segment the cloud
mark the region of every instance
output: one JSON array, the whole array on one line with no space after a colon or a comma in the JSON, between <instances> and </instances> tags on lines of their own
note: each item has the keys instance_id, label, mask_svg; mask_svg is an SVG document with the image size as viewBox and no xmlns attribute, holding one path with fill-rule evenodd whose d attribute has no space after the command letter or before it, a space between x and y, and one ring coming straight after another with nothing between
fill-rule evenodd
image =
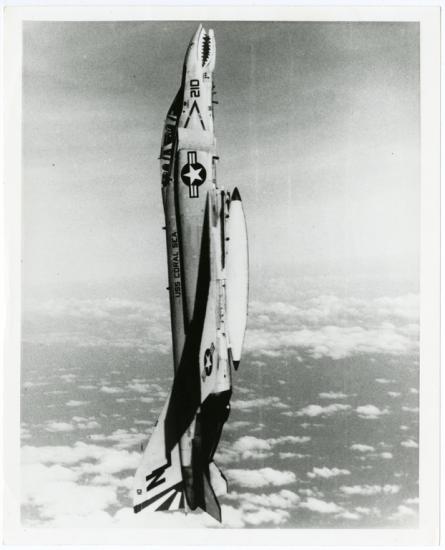
<instances>
[{"instance_id":1,"label":"cloud","mask_svg":"<svg viewBox=\"0 0 445 550\"><path fill-rule=\"evenodd\" d=\"M53 432L64 432L73 431L75 427L71 424L64 422L59 422L53 421L55 422L50 422L46 424L45 429L46 431Z\"/></svg>"},{"instance_id":2,"label":"cloud","mask_svg":"<svg viewBox=\"0 0 445 550\"><path fill-rule=\"evenodd\" d=\"M402 441L401 444L403 447L410 448L418 448L418 443L412 439L407 439L409 440Z\"/></svg>"},{"instance_id":3,"label":"cloud","mask_svg":"<svg viewBox=\"0 0 445 550\"><path fill-rule=\"evenodd\" d=\"M144 396L140 398L140 401L143 403L152 403L154 400L154 398L150 397L146 397Z\"/></svg>"},{"instance_id":4,"label":"cloud","mask_svg":"<svg viewBox=\"0 0 445 550\"><path fill-rule=\"evenodd\" d=\"M32 436L27 424L23 422L22 421L20 428L20 439L23 440L31 439Z\"/></svg>"},{"instance_id":5,"label":"cloud","mask_svg":"<svg viewBox=\"0 0 445 550\"><path fill-rule=\"evenodd\" d=\"M324 357L329 357L335 360L347 358L359 354L378 354L403 355L417 352L418 347L417 336L418 329L410 327L396 331L394 327L383 325L379 328L365 329L359 326L348 327L328 326L317 329L303 328L299 330L271 333L266 328L250 329L246 334L246 340L245 351L260 352L266 355L279 356L286 350L304 348L315 360Z\"/></svg>"},{"instance_id":6,"label":"cloud","mask_svg":"<svg viewBox=\"0 0 445 550\"><path fill-rule=\"evenodd\" d=\"M22 446L21 457L21 461L23 465L32 465L36 464L53 465L63 465L77 468L80 473L84 472L101 474L102 473L109 473L114 474L128 469L133 470L138 466L141 456L140 452L131 452L127 450L105 447L93 444L87 444L82 442L78 442L71 446L43 446L39 447L27 446ZM70 471L74 471L72 467Z\"/></svg>"},{"instance_id":7,"label":"cloud","mask_svg":"<svg viewBox=\"0 0 445 550\"><path fill-rule=\"evenodd\" d=\"M314 487L310 488L302 489L297 490L299 494L308 497L322 498L324 497L324 493L318 489Z\"/></svg>"},{"instance_id":8,"label":"cloud","mask_svg":"<svg viewBox=\"0 0 445 550\"><path fill-rule=\"evenodd\" d=\"M381 494L390 495L398 493L400 489L400 486L387 484L382 486L380 485L363 485L345 486L341 486L340 489L344 494L351 495L372 496Z\"/></svg>"},{"instance_id":9,"label":"cloud","mask_svg":"<svg viewBox=\"0 0 445 550\"><path fill-rule=\"evenodd\" d=\"M86 418L77 416L73 416L71 423L55 421L47 421L44 426L44 430L51 432L68 432L76 430L76 429L87 430L95 429L100 427L100 424L92 417Z\"/></svg>"},{"instance_id":10,"label":"cloud","mask_svg":"<svg viewBox=\"0 0 445 550\"><path fill-rule=\"evenodd\" d=\"M165 399L168 395L167 391L160 385L155 383L147 383L139 379L134 379L126 385L121 391L128 391L133 393L137 396L121 397L116 399L117 402L139 401L143 403L152 403L156 400L161 399Z\"/></svg>"},{"instance_id":11,"label":"cloud","mask_svg":"<svg viewBox=\"0 0 445 550\"><path fill-rule=\"evenodd\" d=\"M269 407L281 409L289 407L285 404L277 397L271 396L269 397L259 398L247 400L236 400L232 401L231 405L232 409L242 410L243 411L248 412L254 409L258 409L262 407Z\"/></svg>"},{"instance_id":12,"label":"cloud","mask_svg":"<svg viewBox=\"0 0 445 550\"><path fill-rule=\"evenodd\" d=\"M277 356L292 350L305 349L308 354L315 358L328 357L339 359L363 353L402 355L418 352L418 296L410 294L404 296L379 298L372 300L362 300L350 297L345 298L329 295L310 297L302 297L298 306L281 302L251 302L249 314L249 330L246 336L245 349L252 352L260 352L266 355Z\"/></svg>"},{"instance_id":13,"label":"cloud","mask_svg":"<svg viewBox=\"0 0 445 550\"><path fill-rule=\"evenodd\" d=\"M225 426L224 425L224 430L227 431L235 431L241 428L246 428L251 425L251 422L247 421L232 421L231 423L230 418L229 420Z\"/></svg>"},{"instance_id":14,"label":"cloud","mask_svg":"<svg viewBox=\"0 0 445 550\"><path fill-rule=\"evenodd\" d=\"M93 429L100 428L100 424L92 417L85 418L85 417L74 416L72 419L75 424L76 429L82 429L89 430Z\"/></svg>"},{"instance_id":15,"label":"cloud","mask_svg":"<svg viewBox=\"0 0 445 550\"><path fill-rule=\"evenodd\" d=\"M29 389L33 387L39 387L46 386L47 384L47 382L39 382L27 381L22 384L23 389Z\"/></svg>"},{"instance_id":16,"label":"cloud","mask_svg":"<svg viewBox=\"0 0 445 550\"><path fill-rule=\"evenodd\" d=\"M277 493L262 494L250 493L243 493L231 492L225 497L229 500L235 500L243 510L255 509L259 507L263 507L287 509L295 508L301 499L296 493L286 489L283 489Z\"/></svg>"},{"instance_id":17,"label":"cloud","mask_svg":"<svg viewBox=\"0 0 445 550\"><path fill-rule=\"evenodd\" d=\"M245 523L255 526L273 523L271 524L278 525L284 523L289 517L289 513L283 510L259 509L252 512L248 512L244 514L244 519Z\"/></svg>"},{"instance_id":18,"label":"cloud","mask_svg":"<svg viewBox=\"0 0 445 550\"><path fill-rule=\"evenodd\" d=\"M310 441L312 437L308 436L281 436L283 437L269 439L271 440L268 441L272 441L274 444L293 443L306 443Z\"/></svg>"},{"instance_id":19,"label":"cloud","mask_svg":"<svg viewBox=\"0 0 445 550\"><path fill-rule=\"evenodd\" d=\"M417 413L419 412L419 408L417 407L402 406L402 410L406 412Z\"/></svg>"},{"instance_id":20,"label":"cloud","mask_svg":"<svg viewBox=\"0 0 445 550\"><path fill-rule=\"evenodd\" d=\"M357 411L359 417L365 419L377 419L383 415L389 414L389 412L386 408L382 410L374 405L368 404L369 405L359 406L356 409L356 413Z\"/></svg>"},{"instance_id":21,"label":"cloud","mask_svg":"<svg viewBox=\"0 0 445 550\"><path fill-rule=\"evenodd\" d=\"M108 473L102 473L95 476L91 478L90 483L94 485L100 485L113 486L117 488L124 488L129 491L132 489L134 481L134 477L131 475L125 478L115 476Z\"/></svg>"},{"instance_id":22,"label":"cloud","mask_svg":"<svg viewBox=\"0 0 445 550\"><path fill-rule=\"evenodd\" d=\"M333 502L328 502L312 497L308 497L306 501L300 504L300 508L305 508L313 512L316 512L322 514L334 514L338 513L343 512L343 508L335 503Z\"/></svg>"},{"instance_id":23,"label":"cloud","mask_svg":"<svg viewBox=\"0 0 445 550\"><path fill-rule=\"evenodd\" d=\"M171 348L171 338L169 324L170 319L168 310L162 300L151 298L145 302L138 300L129 300L113 297L102 299L98 298L80 299L75 297L66 299L52 299L44 301L35 300L27 303L24 318L23 340L27 342L43 344L63 343L81 347L95 347L130 348L152 352L167 353Z\"/></svg>"},{"instance_id":24,"label":"cloud","mask_svg":"<svg viewBox=\"0 0 445 550\"><path fill-rule=\"evenodd\" d=\"M321 468L314 467L311 472L307 472L307 476L312 479L317 478L329 479L335 477L343 475L350 475L351 473L349 470L345 469L323 467Z\"/></svg>"},{"instance_id":25,"label":"cloud","mask_svg":"<svg viewBox=\"0 0 445 550\"><path fill-rule=\"evenodd\" d=\"M38 507L41 516L46 519L56 518L63 509L63 514L74 514L78 516L87 516L92 513L102 510L118 502L115 490L110 487L98 487L78 484L78 475L70 468L63 467L59 465L45 466L41 464L28 464L22 468L22 504Z\"/></svg>"},{"instance_id":26,"label":"cloud","mask_svg":"<svg viewBox=\"0 0 445 550\"><path fill-rule=\"evenodd\" d=\"M122 393L122 389L116 387L102 386L100 389L101 392L109 394L113 394Z\"/></svg>"},{"instance_id":27,"label":"cloud","mask_svg":"<svg viewBox=\"0 0 445 550\"><path fill-rule=\"evenodd\" d=\"M319 393L319 397L322 399L343 399L348 397L348 395L342 392L338 392L330 391L329 392L325 392Z\"/></svg>"},{"instance_id":28,"label":"cloud","mask_svg":"<svg viewBox=\"0 0 445 550\"><path fill-rule=\"evenodd\" d=\"M87 516L71 515L61 513L56 519L46 524L50 527L81 528L104 528L108 527L117 528L143 528L170 529L174 528L187 529L209 527L219 528L223 526L208 515L198 511L192 512L187 515L180 511L166 513L151 512L144 510L144 513L139 514L135 514L132 508L128 507L118 509L114 514L112 511L98 511ZM238 514L234 511L233 518L230 514L230 511L225 509L223 504L223 512L226 516L224 526L241 527L245 525L242 521L236 524Z\"/></svg>"},{"instance_id":29,"label":"cloud","mask_svg":"<svg viewBox=\"0 0 445 550\"><path fill-rule=\"evenodd\" d=\"M265 507L251 507L247 510L242 507L234 507L223 504L222 507L222 513L223 519L222 524L214 525L212 523L212 527L217 527L240 528L248 526L257 527L271 525L279 525L285 523L289 518L289 511L282 509L273 509Z\"/></svg>"},{"instance_id":30,"label":"cloud","mask_svg":"<svg viewBox=\"0 0 445 550\"><path fill-rule=\"evenodd\" d=\"M117 449L126 449L140 446L141 443L147 442L151 434L151 430L149 430L145 433L140 433L137 431L127 431L122 429L118 429L108 435L98 434L91 435L90 438L91 441L106 441L113 442Z\"/></svg>"},{"instance_id":31,"label":"cloud","mask_svg":"<svg viewBox=\"0 0 445 550\"><path fill-rule=\"evenodd\" d=\"M350 447L351 450L353 450L364 453L365 452L374 452L375 450L376 449L372 446L364 444L352 444Z\"/></svg>"},{"instance_id":32,"label":"cloud","mask_svg":"<svg viewBox=\"0 0 445 550\"><path fill-rule=\"evenodd\" d=\"M393 380L382 378L376 378L375 380L377 383L385 385L390 384L395 382L395 380Z\"/></svg>"},{"instance_id":33,"label":"cloud","mask_svg":"<svg viewBox=\"0 0 445 550\"><path fill-rule=\"evenodd\" d=\"M74 382L75 378L76 380L76 375L71 373L69 374L64 374L60 376L60 379L68 383Z\"/></svg>"},{"instance_id":34,"label":"cloud","mask_svg":"<svg viewBox=\"0 0 445 550\"><path fill-rule=\"evenodd\" d=\"M413 509L403 504L399 504L397 508L396 512L390 515L390 519L397 520L404 519L408 517L417 517L417 512Z\"/></svg>"},{"instance_id":35,"label":"cloud","mask_svg":"<svg viewBox=\"0 0 445 550\"><path fill-rule=\"evenodd\" d=\"M86 401L74 400L69 400L66 404L66 406L72 407L76 407L85 405L89 402Z\"/></svg>"},{"instance_id":36,"label":"cloud","mask_svg":"<svg viewBox=\"0 0 445 550\"><path fill-rule=\"evenodd\" d=\"M349 449L356 451L360 453L368 453L367 456L375 458L378 457L385 459L393 459L393 454L388 451L384 451L380 453L376 454L376 449L372 446L364 444L352 444ZM364 460L364 457L360 457L360 460ZM382 443L379 445L384 446Z\"/></svg>"},{"instance_id":37,"label":"cloud","mask_svg":"<svg viewBox=\"0 0 445 550\"><path fill-rule=\"evenodd\" d=\"M272 451L273 445L266 440L257 438L252 436L244 436L236 441L228 448L223 448L223 452L219 454L218 460L224 463L236 462L241 459L262 459L273 455Z\"/></svg>"},{"instance_id":38,"label":"cloud","mask_svg":"<svg viewBox=\"0 0 445 550\"><path fill-rule=\"evenodd\" d=\"M306 454L291 452L279 452L279 456L281 459L296 458L300 459L301 458L306 458L310 456L311 455Z\"/></svg>"},{"instance_id":39,"label":"cloud","mask_svg":"<svg viewBox=\"0 0 445 550\"><path fill-rule=\"evenodd\" d=\"M77 442L74 446L24 446L21 453L22 475L22 506L34 509L31 521L41 525L66 525L71 527L77 524L87 524L99 515L101 524L111 523L111 516L105 511L120 504L117 491L122 488L128 491L133 476L122 477L122 473L128 470L133 472L140 460L140 454L122 450ZM88 420L78 416L74 422L80 423ZM38 514L38 519L34 518Z\"/></svg>"},{"instance_id":40,"label":"cloud","mask_svg":"<svg viewBox=\"0 0 445 550\"><path fill-rule=\"evenodd\" d=\"M387 392L387 393L390 397L395 398L399 397L401 394L400 392L390 391Z\"/></svg>"},{"instance_id":41,"label":"cloud","mask_svg":"<svg viewBox=\"0 0 445 550\"><path fill-rule=\"evenodd\" d=\"M342 404L338 404L334 403L326 406L322 406L317 404L311 404L302 408L298 411L296 413L297 416L308 416L312 417L321 416L331 416L338 412L343 412L351 409L351 405Z\"/></svg>"},{"instance_id":42,"label":"cloud","mask_svg":"<svg viewBox=\"0 0 445 550\"><path fill-rule=\"evenodd\" d=\"M145 383L135 382L134 382L126 384L128 389L137 393L147 393L152 389L161 389L160 386L154 384L154 385L149 384Z\"/></svg>"},{"instance_id":43,"label":"cloud","mask_svg":"<svg viewBox=\"0 0 445 550\"><path fill-rule=\"evenodd\" d=\"M390 452L386 451L381 453L380 454L379 456L384 459L391 459L393 458L393 454Z\"/></svg>"},{"instance_id":44,"label":"cloud","mask_svg":"<svg viewBox=\"0 0 445 550\"><path fill-rule=\"evenodd\" d=\"M231 469L227 470L227 476L229 480L242 487L255 488L270 486L278 486L290 484L296 482L297 479L295 473L288 471L281 471L268 467L255 470L247 469Z\"/></svg>"},{"instance_id":45,"label":"cloud","mask_svg":"<svg viewBox=\"0 0 445 550\"><path fill-rule=\"evenodd\" d=\"M222 503L223 524L219 524L206 514L196 511L186 515L180 512L166 514L148 513L135 515L130 507L122 507L122 496L132 488L134 470L139 462L141 454L122 449L78 442L72 446L45 446L39 447L25 446L22 450L22 478L24 482L22 499L25 523L30 526L100 528L111 527L146 527L166 528L229 527L233 528L251 526L281 525L289 520L291 510L298 506L301 497L288 489L282 489L277 492L258 494L252 492L240 493L231 492L226 499L236 502L236 507ZM234 470L228 473L230 480L241 476L241 486L266 487L286 485L297 480L293 472L282 472L268 468L257 470ZM89 418L76 417L75 422L83 422ZM276 439L285 440L286 436Z\"/></svg>"},{"instance_id":46,"label":"cloud","mask_svg":"<svg viewBox=\"0 0 445 550\"><path fill-rule=\"evenodd\" d=\"M340 297L332 295L301 296L298 305L281 302L266 302L252 301L250 306L254 324L256 317L262 315L272 322L284 319L295 324L305 324L315 326L341 321L345 324L351 320L364 322L389 321L416 322L419 317L418 307L419 303L419 295L409 294L393 297L382 297L369 300L352 297ZM264 318L259 322L264 322Z\"/></svg>"},{"instance_id":47,"label":"cloud","mask_svg":"<svg viewBox=\"0 0 445 550\"><path fill-rule=\"evenodd\" d=\"M287 521L290 516L288 510L295 509L300 501L300 497L295 493L287 489L283 489L276 493L263 494L230 492L226 497L229 501L235 501L236 507L222 505L223 523L224 527L260 526L270 524L279 525Z\"/></svg>"},{"instance_id":48,"label":"cloud","mask_svg":"<svg viewBox=\"0 0 445 550\"><path fill-rule=\"evenodd\" d=\"M302 428L305 429L317 427L322 427L323 425L324 424L313 422L304 422L300 424L301 429ZM294 413L295 415L297 414L295 413ZM284 414L286 413L281 413Z\"/></svg>"},{"instance_id":49,"label":"cloud","mask_svg":"<svg viewBox=\"0 0 445 550\"><path fill-rule=\"evenodd\" d=\"M277 445L288 444L301 444L309 442L312 439L308 436L284 436L277 438L273 438L263 439L248 435L240 438L230 445L222 445L216 456L216 460L224 464L236 462L240 460L255 459L263 459L272 456L274 449Z\"/></svg>"},{"instance_id":50,"label":"cloud","mask_svg":"<svg viewBox=\"0 0 445 550\"><path fill-rule=\"evenodd\" d=\"M368 507L358 506L353 509L357 512L357 513L363 516L369 516L371 515L380 516L381 514L380 510L376 507L371 507L373 508Z\"/></svg>"},{"instance_id":51,"label":"cloud","mask_svg":"<svg viewBox=\"0 0 445 550\"><path fill-rule=\"evenodd\" d=\"M337 518L351 520L359 520L361 517L361 515L355 512L353 512L345 510L346 511L344 511L340 513L335 516Z\"/></svg>"},{"instance_id":52,"label":"cloud","mask_svg":"<svg viewBox=\"0 0 445 550\"><path fill-rule=\"evenodd\" d=\"M302 296L298 305L280 302L250 302L249 329L246 335L245 350L275 356L303 349L314 358L327 357L339 359L363 353L386 353L396 355L403 355L418 352L418 296L413 294L394 297L384 297L368 300L330 295ZM105 299L79 299L75 298L28 302L26 306L23 335L25 341L39 343L65 343L83 347L105 346L168 353L171 349L171 339L169 327L169 313L163 301L152 298L146 301L110 297Z\"/></svg>"}]
</instances>

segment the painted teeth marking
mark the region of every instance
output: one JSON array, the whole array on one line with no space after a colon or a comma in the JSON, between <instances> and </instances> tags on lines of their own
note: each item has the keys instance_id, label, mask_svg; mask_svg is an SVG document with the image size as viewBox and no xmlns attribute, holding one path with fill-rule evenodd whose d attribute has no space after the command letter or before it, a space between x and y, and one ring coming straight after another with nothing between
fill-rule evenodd
<instances>
[{"instance_id":1,"label":"painted teeth marking","mask_svg":"<svg viewBox=\"0 0 445 550\"><path fill-rule=\"evenodd\" d=\"M208 60L210 56L211 44L210 36L206 34L203 38L202 47L202 66L206 65L205 64Z\"/></svg>"}]
</instances>

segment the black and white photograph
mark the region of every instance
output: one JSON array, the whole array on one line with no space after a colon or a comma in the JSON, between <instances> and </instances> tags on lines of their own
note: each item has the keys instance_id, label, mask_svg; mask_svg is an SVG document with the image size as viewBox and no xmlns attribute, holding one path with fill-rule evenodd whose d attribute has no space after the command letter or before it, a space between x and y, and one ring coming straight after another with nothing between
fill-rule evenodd
<instances>
[{"instance_id":1,"label":"black and white photograph","mask_svg":"<svg viewBox=\"0 0 445 550\"><path fill-rule=\"evenodd\" d=\"M438 318L421 301L433 295L436 272L428 279L439 233L425 237L422 193L438 193L438 180L425 178L423 89L422 18L394 9L388 17L302 17L297 7L290 17L242 17L196 8L180 18L161 11L157 17L88 16L24 17L21 23L19 232L20 292L17 379L20 385L18 423L8 428L20 430L19 483L16 494L19 528L30 532L98 529L111 534L119 529L223 530L293 530L335 531L414 532L420 529L419 508L422 484L418 460L423 447L435 451L437 397L431 397L438 374ZM437 495L431 494L424 510L431 509L430 540L434 540ZM439 225L436 210L430 210L430 222ZM429 476L437 474L434 451ZM424 418L421 402L433 405ZM433 420L424 434L421 421ZM429 108L439 107L433 92ZM431 255L422 246L428 239Z\"/></svg>"}]
</instances>

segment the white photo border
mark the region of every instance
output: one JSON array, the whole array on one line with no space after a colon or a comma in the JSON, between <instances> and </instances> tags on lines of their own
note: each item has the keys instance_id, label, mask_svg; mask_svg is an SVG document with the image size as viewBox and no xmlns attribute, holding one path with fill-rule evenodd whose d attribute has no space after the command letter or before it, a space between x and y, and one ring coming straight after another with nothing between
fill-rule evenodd
<instances>
[{"instance_id":1,"label":"white photo border","mask_svg":"<svg viewBox=\"0 0 445 550\"><path fill-rule=\"evenodd\" d=\"M440 7L397 6L393 7L332 6L328 7L238 6L203 6L189 7L178 6L25 7L6 7L4 14L4 87L5 231L7 264L5 301L6 317L4 367L4 536L3 541L8 544L72 544L132 545L136 544L194 546L209 544L209 534L213 545L261 546L294 545L302 546L429 545L438 543L439 517L439 496L440 334ZM60 21L200 20L237 21L406 21L420 23L421 97L421 183L420 202L421 214L420 311L420 358L419 529L357 529L343 530L321 529L119 529L61 529L25 528L20 525L20 385L21 261L21 116L22 24L24 20Z\"/></svg>"}]
</instances>

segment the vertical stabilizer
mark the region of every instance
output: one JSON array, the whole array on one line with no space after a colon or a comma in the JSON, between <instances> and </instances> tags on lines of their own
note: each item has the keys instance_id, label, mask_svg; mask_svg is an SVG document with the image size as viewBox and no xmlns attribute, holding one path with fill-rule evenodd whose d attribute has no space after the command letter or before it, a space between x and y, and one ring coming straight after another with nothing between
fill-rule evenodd
<instances>
[{"instance_id":1,"label":"vertical stabilizer","mask_svg":"<svg viewBox=\"0 0 445 550\"><path fill-rule=\"evenodd\" d=\"M153 511L182 509L185 507L184 492L178 443L170 452L166 454L165 435L165 418L170 398L169 395L144 453L139 467L135 476L133 491L133 502L134 512L137 513L146 508Z\"/></svg>"}]
</instances>

